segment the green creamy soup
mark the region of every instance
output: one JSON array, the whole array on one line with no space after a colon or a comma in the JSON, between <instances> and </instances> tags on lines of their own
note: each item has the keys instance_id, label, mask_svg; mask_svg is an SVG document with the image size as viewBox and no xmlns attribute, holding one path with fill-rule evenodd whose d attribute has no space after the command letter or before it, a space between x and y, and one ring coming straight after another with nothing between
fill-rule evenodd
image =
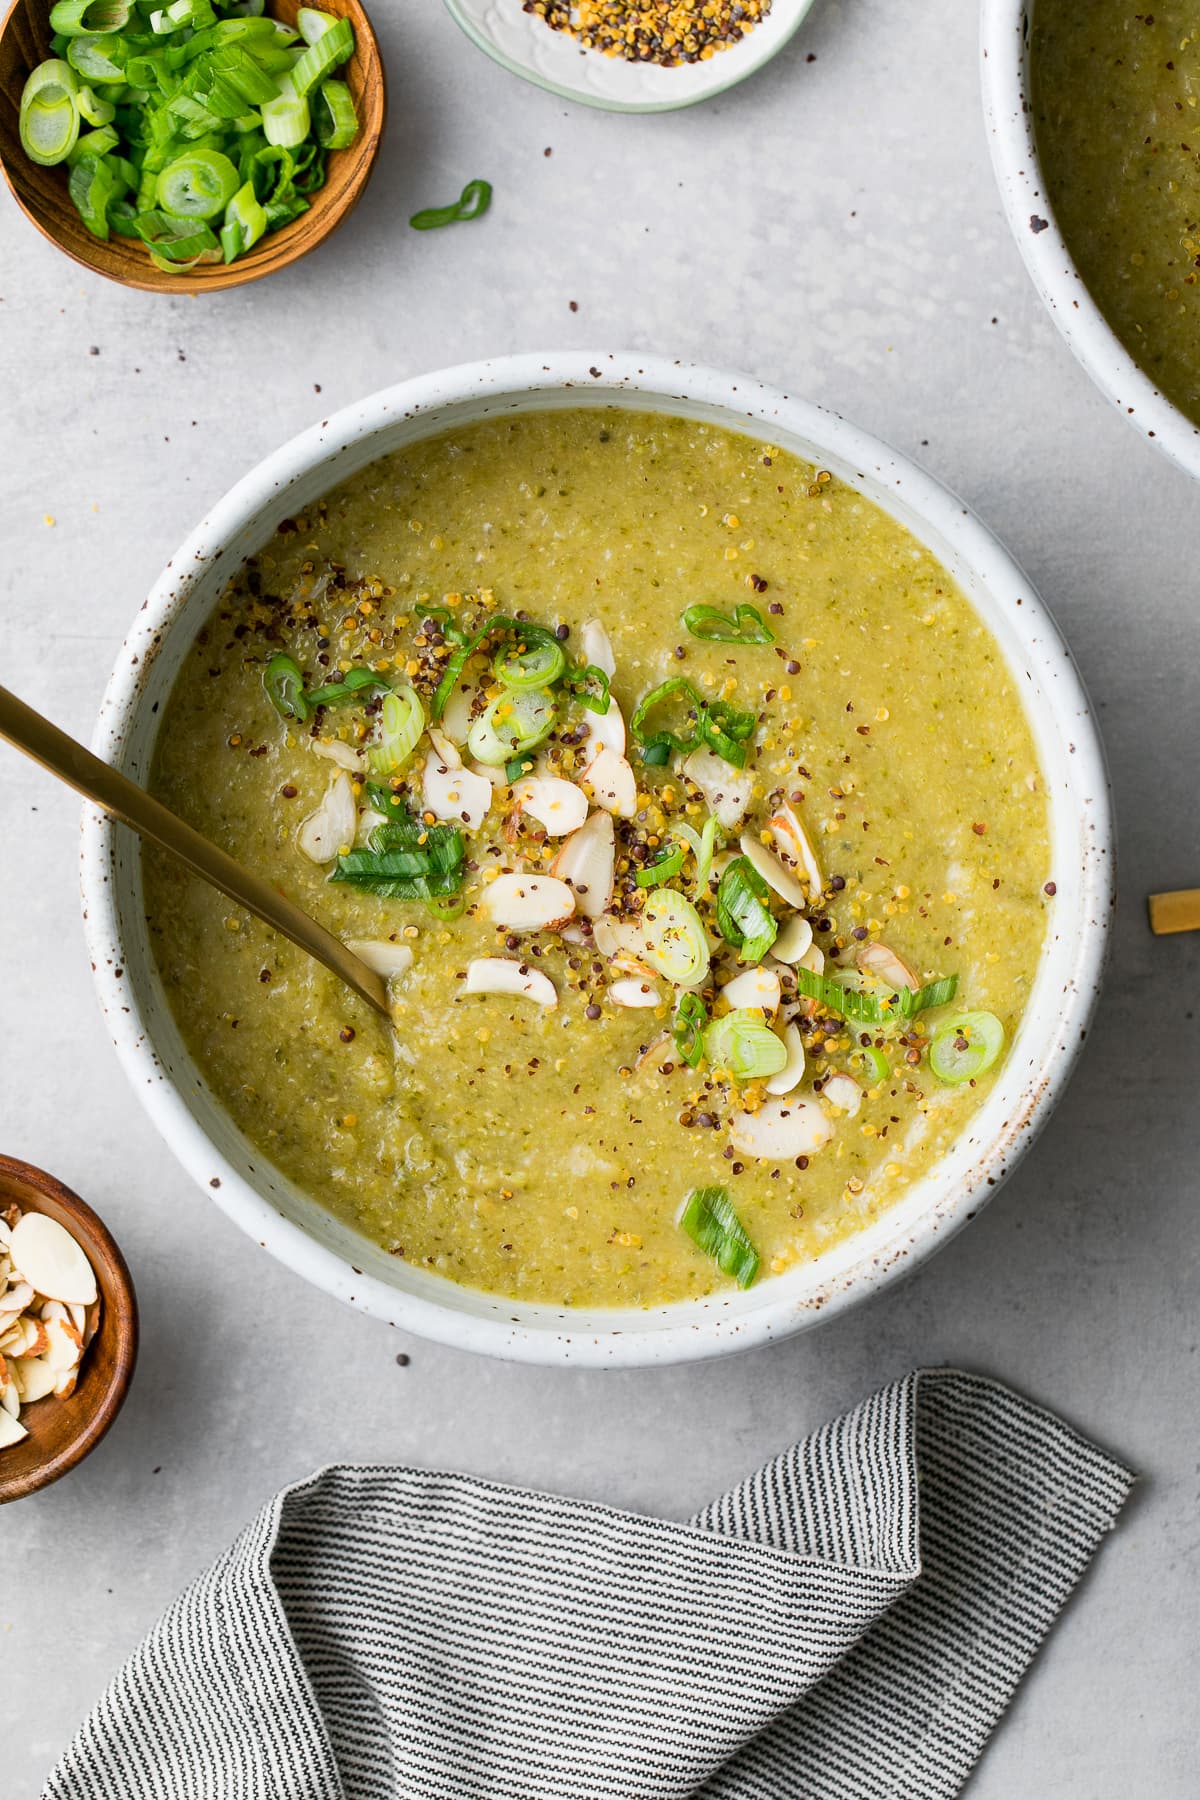
<instances>
[{"instance_id":1,"label":"green creamy soup","mask_svg":"<svg viewBox=\"0 0 1200 1800\"><path fill-rule=\"evenodd\" d=\"M167 861L147 854L145 898L158 964L181 1031L207 1081L259 1152L342 1219L407 1263L488 1291L566 1305L655 1304L778 1273L827 1250L883 1213L959 1139L993 1083L1030 992L1049 907L1047 809L1030 730L1000 649L944 569L905 530L851 488L769 445L678 418L586 409L540 413L466 426L378 462L292 521L237 576L188 656L163 716L151 786L162 800L390 971L395 1031L303 954Z\"/></svg>"},{"instance_id":2,"label":"green creamy soup","mask_svg":"<svg viewBox=\"0 0 1200 1800\"><path fill-rule=\"evenodd\" d=\"M1195 0L1171 0L1143 9L1123 0L1038 0L1034 8L1031 66L1035 127L1049 197L1084 282L1127 350L1166 396L1194 421L1200 422L1200 18Z\"/></svg>"}]
</instances>

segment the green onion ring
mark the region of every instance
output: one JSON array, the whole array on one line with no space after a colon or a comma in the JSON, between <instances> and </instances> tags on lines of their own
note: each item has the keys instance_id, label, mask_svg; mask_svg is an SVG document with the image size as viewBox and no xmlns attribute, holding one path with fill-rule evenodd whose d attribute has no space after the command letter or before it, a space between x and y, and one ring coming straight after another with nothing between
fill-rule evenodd
<instances>
[{"instance_id":1,"label":"green onion ring","mask_svg":"<svg viewBox=\"0 0 1200 1800\"><path fill-rule=\"evenodd\" d=\"M757 608L744 602L735 606L733 619L713 605L699 604L686 608L680 621L690 634L703 641L752 645L766 645L775 642L775 636Z\"/></svg>"}]
</instances>

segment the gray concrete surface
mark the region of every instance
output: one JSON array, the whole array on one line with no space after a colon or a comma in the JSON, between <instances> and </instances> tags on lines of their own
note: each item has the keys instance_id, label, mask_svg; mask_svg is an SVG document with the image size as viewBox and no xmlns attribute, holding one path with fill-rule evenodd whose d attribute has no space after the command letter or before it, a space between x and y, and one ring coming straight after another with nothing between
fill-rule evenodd
<instances>
[{"instance_id":1,"label":"gray concrete surface","mask_svg":"<svg viewBox=\"0 0 1200 1800\"><path fill-rule=\"evenodd\" d=\"M376 0L392 91L392 126L371 190L342 234L284 277L222 297L173 300L118 291L63 261L0 196L0 569L5 647L0 678L85 737L124 629L161 566L212 498L262 455L319 415L402 375L489 353L560 346L645 348L735 366L830 403L899 446L968 496L1028 567L1072 641L1106 730L1122 836L1122 915L1099 1025L1058 1117L992 1209L906 1287L789 1345L709 1367L619 1376L527 1371L428 1347L342 1309L272 1263L194 1190L148 1125L116 1064L92 997L76 900L77 809L69 796L0 752L0 1149L45 1164L93 1200L123 1241L141 1290L145 1337L137 1386L112 1436L76 1475L0 1520L0 1795L27 1800L103 1682L176 1591L278 1486L328 1459L411 1459L681 1515L793 1438L914 1363L950 1361L993 1373L1054 1406L1145 1472L1137 1498L1044 1650L971 1785L974 1799L1183 1800L1197 1792L1193 1738L1200 1570L1197 1492L1200 1092L1200 938L1152 941L1143 916L1148 889L1199 882L1197 492L1107 407L1072 361L1028 286L993 190L978 102L974 9L964 0L823 0L793 46L759 79L703 110L646 120L588 113L519 84L474 52L433 0ZM420 237L406 216L481 174L496 184L487 224Z\"/></svg>"}]
</instances>

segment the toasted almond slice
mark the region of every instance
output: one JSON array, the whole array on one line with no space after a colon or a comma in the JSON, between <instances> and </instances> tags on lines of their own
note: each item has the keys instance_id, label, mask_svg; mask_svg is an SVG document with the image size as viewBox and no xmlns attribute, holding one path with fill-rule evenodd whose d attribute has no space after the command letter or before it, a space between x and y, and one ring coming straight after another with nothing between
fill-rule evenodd
<instances>
[{"instance_id":1,"label":"toasted almond slice","mask_svg":"<svg viewBox=\"0 0 1200 1800\"><path fill-rule=\"evenodd\" d=\"M780 1005L782 993L779 975L769 968L757 966L746 970L721 988L720 992L731 1008L761 1009L765 1014L773 1015Z\"/></svg>"},{"instance_id":2,"label":"toasted almond slice","mask_svg":"<svg viewBox=\"0 0 1200 1800\"><path fill-rule=\"evenodd\" d=\"M558 996L554 985L544 973L517 959L490 957L474 959L468 965L465 982L460 991L469 994L502 994L526 997L547 1008L557 1007Z\"/></svg>"},{"instance_id":3,"label":"toasted almond slice","mask_svg":"<svg viewBox=\"0 0 1200 1800\"><path fill-rule=\"evenodd\" d=\"M621 709L615 698L610 693L608 709L602 715L589 711L586 716L589 733L587 741L588 747L596 749L606 746L619 756L624 757L627 749L627 736L625 720Z\"/></svg>"},{"instance_id":4,"label":"toasted almond slice","mask_svg":"<svg viewBox=\"0 0 1200 1800\"><path fill-rule=\"evenodd\" d=\"M806 890L799 881L761 841L751 828L741 834L740 849L771 889L793 907L803 907L806 903Z\"/></svg>"},{"instance_id":5,"label":"toasted almond slice","mask_svg":"<svg viewBox=\"0 0 1200 1800\"><path fill-rule=\"evenodd\" d=\"M783 963L797 964L813 943L813 929L809 920L798 914L788 920L779 932L771 949L772 956Z\"/></svg>"},{"instance_id":6,"label":"toasted almond slice","mask_svg":"<svg viewBox=\"0 0 1200 1800\"><path fill-rule=\"evenodd\" d=\"M584 623L581 629L581 645L586 662L599 668L611 679L616 672L615 654L606 628L597 620L591 619Z\"/></svg>"},{"instance_id":7,"label":"toasted almond slice","mask_svg":"<svg viewBox=\"0 0 1200 1800\"><path fill-rule=\"evenodd\" d=\"M904 961L885 943L879 941L863 945L856 954L856 963L859 970L880 980L893 989L907 987L914 990L921 986L916 976Z\"/></svg>"},{"instance_id":8,"label":"toasted almond slice","mask_svg":"<svg viewBox=\"0 0 1200 1800\"><path fill-rule=\"evenodd\" d=\"M44 1321L26 1314L26 1335L25 1346L21 1354L25 1356L40 1356L46 1354L50 1347L49 1325Z\"/></svg>"},{"instance_id":9,"label":"toasted almond slice","mask_svg":"<svg viewBox=\"0 0 1200 1800\"><path fill-rule=\"evenodd\" d=\"M16 1382L10 1379L0 1393L0 1424L6 1417L17 1418L20 1408L20 1395Z\"/></svg>"},{"instance_id":10,"label":"toasted almond slice","mask_svg":"<svg viewBox=\"0 0 1200 1800\"><path fill-rule=\"evenodd\" d=\"M700 749L691 753L682 766L684 775L699 789L721 825L728 831L738 829L748 810L753 792L754 778L751 772L733 768L709 749Z\"/></svg>"},{"instance_id":11,"label":"toasted almond slice","mask_svg":"<svg viewBox=\"0 0 1200 1800\"><path fill-rule=\"evenodd\" d=\"M789 1093L798 1085L804 1074L806 1061L802 1034L794 1022L787 1025L783 1033L783 1039L789 1056L784 1068L764 1082L767 1092L774 1095L783 1095Z\"/></svg>"},{"instance_id":12,"label":"toasted almond slice","mask_svg":"<svg viewBox=\"0 0 1200 1800\"><path fill-rule=\"evenodd\" d=\"M428 736L437 755L449 769L462 768L462 760L458 746L446 732L435 725L429 725Z\"/></svg>"},{"instance_id":13,"label":"toasted almond slice","mask_svg":"<svg viewBox=\"0 0 1200 1800\"><path fill-rule=\"evenodd\" d=\"M4 1294L2 1304L5 1312L12 1312L19 1316L34 1300L34 1288L31 1282L19 1276Z\"/></svg>"},{"instance_id":14,"label":"toasted almond slice","mask_svg":"<svg viewBox=\"0 0 1200 1800\"><path fill-rule=\"evenodd\" d=\"M554 876L529 875L512 872L499 875L495 882L484 889L478 905L480 914L495 923L516 930L553 930L571 918L575 910L575 895L566 881Z\"/></svg>"},{"instance_id":15,"label":"toasted almond slice","mask_svg":"<svg viewBox=\"0 0 1200 1800\"><path fill-rule=\"evenodd\" d=\"M413 950L407 945L384 940L345 939L346 947L370 968L386 980L390 980L406 974L413 964Z\"/></svg>"},{"instance_id":16,"label":"toasted almond slice","mask_svg":"<svg viewBox=\"0 0 1200 1800\"><path fill-rule=\"evenodd\" d=\"M619 950L609 961L610 979L615 979L615 974L627 974L654 981L657 971L638 956L627 950Z\"/></svg>"},{"instance_id":17,"label":"toasted almond slice","mask_svg":"<svg viewBox=\"0 0 1200 1800\"><path fill-rule=\"evenodd\" d=\"M517 783L514 788L514 796L518 809L527 813L540 824L550 837L563 837L578 830L585 824L589 809L587 798L580 787L564 778L552 776L533 776Z\"/></svg>"},{"instance_id":18,"label":"toasted almond slice","mask_svg":"<svg viewBox=\"0 0 1200 1800\"><path fill-rule=\"evenodd\" d=\"M441 732L455 744L461 746L466 743L477 689L474 684L460 680L446 704L440 723Z\"/></svg>"},{"instance_id":19,"label":"toasted almond slice","mask_svg":"<svg viewBox=\"0 0 1200 1800\"><path fill-rule=\"evenodd\" d=\"M819 946L813 941L801 956L796 959L794 966L806 969L815 974L824 974L825 960L824 954Z\"/></svg>"},{"instance_id":20,"label":"toasted almond slice","mask_svg":"<svg viewBox=\"0 0 1200 1800\"><path fill-rule=\"evenodd\" d=\"M0 1450L22 1441L28 1434L26 1429L15 1416L11 1415L6 1409L0 1407Z\"/></svg>"},{"instance_id":21,"label":"toasted almond slice","mask_svg":"<svg viewBox=\"0 0 1200 1800\"><path fill-rule=\"evenodd\" d=\"M12 1228L4 1218L0 1216L0 1246L7 1250L11 1243L11 1234Z\"/></svg>"},{"instance_id":22,"label":"toasted almond slice","mask_svg":"<svg viewBox=\"0 0 1200 1800\"><path fill-rule=\"evenodd\" d=\"M637 783L632 767L623 755L619 754L606 744L602 744L596 755L582 773L581 782L591 787L596 805L620 817L631 818L637 811Z\"/></svg>"},{"instance_id":23,"label":"toasted almond slice","mask_svg":"<svg viewBox=\"0 0 1200 1800\"><path fill-rule=\"evenodd\" d=\"M309 738L309 747L314 754L353 774L364 774L367 766L365 756L350 745L337 738L315 739Z\"/></svg>"},{"instance_id":24,"label":"toasted almond slice","mask_svg":"<svg viewBox=\"0 0 1200 1800\"><path fill-rule=\"evenodd\" d=\"M16 1371L23 1404L28 1405L53 1391L56 1383L56 1375L43 1358L23 1358L17 1360Z\"/></svg>"},{"instance_id":25,"label":"toasted almond slice","mask_svg":"<svg viewBox=\"0 0 1200 1800\"><path fill-rule=\"evenodd\" d=\"M318 864L329 862L343 849L354 843L358 825L357 809L350 776L342 770L334 777L320 806L301 824L296 841L302 853Z\"/></svg>"},{"instance_id":26,"label":"toasted almond slice","mask_svg":"<svg viewBox=\"0 0 1200 1800\"><path fill-rule=\"evenodd\" d=\"M66 1320L70 1318L69 1308L66 1303L56 1300L45 1300L39 1310L39 1315L42 1320L49 1321L53 1319Z\"/></svg>"},{"instance_id":27,"label":"toasted almond slice","mask_svg":"<svg viewBox=\"0 0 1200 1800\"><path fill-rule=\"evenodd\" d=\"M82 1354L82 1341L80 1335L69 1322L55 1319L48 1322L43 1328L48 1339L48 1346L40 1352L49 1368L58 1374L74 1368L78 1363Z\"/></svg>"},{"instance_id":28,"label":"toasted almond slice","mask_svg":"<svg viewBox=\"0 0 1200 1800\"><path fill-rule=\"evenodd\" d=\"M629 976L612 982L608 990L608 996L614 1004L626 1008L652 1008L661 1004L661 995L652 983L641 977Z\"/></svg>"},{"instance_id":29,"label":"toasted almond slice","mask_svg":"<svg viewBox=\"0 0 1200 1800\"><path fill-rule=\"evenodd\" d=\"M74 1302L70 1302L69 1309L71 1320L80 1335L82 1342L86 1342L87 1334L87 1309L84 1305Z\"/></svg>"},{"instance_id":30,"label":"toasted almond slice","mask_svg":"<svg viewBox=\"0 0 1200 1800\"><path fill-rule=\"evenodd\" d=\"M489 782L493 789L503 788L509 785L504 768L487 765L472 759L469 765L471 773Z\"/></svg>"},{"instance_id":31,"label":"toasted almond slice","mask_svg":"<svg viewBox=\"0 0 1200 1800\"><path fill-rule=\"evenodd\" d=\"M617 919L607 914L602 914L593 921L592 942L596 950L602 955L612 958L625 954L638 959L644 947L644 939L639 924L632 920Z\"/></svg>"},{"instance_id":32,"label":"toasted almond slice","mask_svg":"<svg viewBox=\"0 0 1200 1800\"><path fill-rule=\"evenodd\" d=\"M674 1048L671 1034L664 1032L657 1037L641 1052L634 1065L635 1069L640 1072L663 1056L671 1057ZM674 1072L674 1058L672 1057L673 1066L671 1072Z\"/></svg>"},{"instance_id":33,"label":"toasted almond slice","mask_svg":"<svg viewBox=\"0 0 1200 1800\"><path fill-rule=\"evenodd\" d=\"M815 901L823 891L824 880L820 865L808 836L795 813L787 803L781 803L777 812L770 817L768 824L775 834L776 848L784 859L798 866L802 878L808 885L810 898Z\"/></svg>"},{"instance_id":34,"label":"toasted almond slice","mask_svg":"<svg viewBox=\"0 0 1200 1800\"><path fill-rule=\"evenodd\" d=\"M435 750L426 757L422 779L422 802L425 810L433 813L437 819L460 825L468 831L477 831L489 812L494 794L493 786L488 780L462 767L460 761L451 767Z\"/></svg>"},{"instance_id":35,"label":"toasted almond slice","mask_svg":"<svg viewBox=\"0 0 1200 1800\"><path fill-rule=\"evenodd\" d=\"M831 1075L824 1081L822 1088L822 1096L850 1116L855 1116L861 1107L862 1099L862 1090L859 1084L849 1075L839 1072Z\"/></svg>"},{"instance_id":36,"label":"toasted almond slice","mask_svg":"<svg viewBox=\"0 0 1200 1800\"><path fill-rule=\"evenodd\" d=\"M62 1399L69 1398L76 1388L78 1376L77 1368L60 1373L53 1390L56 1397Z\"/></svg>"},{"instance_id":37,"label":"toasted almond slice","mask_svg":"<svg viewBox=\"0 0 1200 1800\"><path fill-rule=\"evenodd\" d=\"M582 827L565 840L553 865L553 873L558 879L568 882L578 899L578 911L595 920L605 913L612 899L615 863L615 838L612 816L602 809L592 813Z\"/></svg>"},{"instance_id":38,"label":"toasted almond slice","mask_svg":"<svg viewBox=\"0 0 1200 1800\"><path fill-rule=\"evenodd\" d=\"M793 1160L798 1156L815 1154L834 1136L834 1126L816 1102L788 1097L765 1102L756 1112L736 1114L730 1122L729 1139L734 1148L758 1159L782 1163Z\"/></svg>"}]
</instances>

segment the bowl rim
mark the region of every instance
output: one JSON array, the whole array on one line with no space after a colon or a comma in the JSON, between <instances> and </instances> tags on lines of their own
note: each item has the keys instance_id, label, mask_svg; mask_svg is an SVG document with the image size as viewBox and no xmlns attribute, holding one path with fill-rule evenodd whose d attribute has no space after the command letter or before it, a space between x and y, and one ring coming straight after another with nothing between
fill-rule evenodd
<instances>
[{"instance_id":1,"label":"bowl rim","mask_svg":"<svg viewBox=\"0 0 1200 1800\"><path fill-rule=\"evenodd\" d=\"M982 0L980 23L980 64L983 105L990 155L1009 229L1040 297L1078 362L1105 396L1157 449L1188 474L1200 478L1200 427L1162 393L1126 349L1092 297L1077 268L1048 197L1037 146L1028 77L1030 25L1037 0Z\"/></svg>"},{"instance_id":2,"label":"bowl rim","mask_svg":"<svg viewBox=\"0 0 1200 1800\"><path fill-rule=\"evenodd\" d=\"M111 1317L112 1328L118 1333L118 1353L107 1385L82 1428L53 1454L21 1476L8 1475L0 1452L0 1506L44 1489L74 1469L109 1432L126 1399L138 1359L140 1327L136 1293L127 1262L109 1228L90 1205L54 1175L22 1159L0 1154L0 1176L14 1179L43 1199L50 1198L75 1222L79 1222L94 1241L101 1246L123 1294L123 1313ZM111 1305L102 1308L100 1330L110 1323Z\"/></svg>"},{"instance_id":3,"label":"bowl rim","mask_svg":"<svg viewBox=\"0 0 1200 1800\"><path fill-rule=\"evenodd\" d=\"M1003 1126L972 1158L949 1194L904 1218L902 1202L851 1241L842 1262L800 1290L789 1273L730 1299L722 1294L641 1313L573 1313L461 1289L426 1275L436 1291L403 1291L371 1275L288 1217L222 1153L157 1055L150 1027L125 969L131 961L118 900L118 833L112 821L92 807L84 808L81 855L84 914L98 996L121 1063L161 1134L208 1196L289 1268L362 1311L449 1346L532 1363L630 1367L715 1357L792 1334L859 1302L916 1266L986 1204L1045 1121L1064 1087L1089 1025L1103 975L1113 900L1112 816L1105 759L1090 703L1064 641L1017 564L967 506L910 460L829 411L748 378L670 359L625 353L554 352L481 361L411 378L353 405L293 438L235 484L183 544L142 607L110 678L92 742L97 754L121 767L155 661L194 586L250 527L261 543L290 511L293 485L326 470L326 489L351 472L334 470L344 452L354 452L356 468L389 450L381 433L445 429L455 409L616 404L702 416L707 407L726 429L795 436L820 447L835 467L859 471L860 489L911 528L916 518L999 607L1003 596L1022 660L1059 698L1043 707L1042 724L1054 731L1068 793L1052 807L1052 821L1070 816L1083 867L1069 878L1078 916L1049 927L1038 976L1055 954L1054 1023L1036 1043L1029 1074L997 1085L1005 1111Z\"/></svg>"},{"instance_id":4,"label":"bowl rim","mask_svg":"<svg viewBox=\"0 0 1200 1800\"><path fill-rule=\"evenodd\" d=\"M739 57L737 69L725 82L695 91L682 90L679 97L660 100L625 100L561 83L540 71L533 63L513 57L479 28L461 0L442 0L448 13L470 42L505 71L557 97L603 111L630 114L661 114L685 109L718 98L766 67L790 42L818 0L775 0L775 4L786 4L795 6L795 16L762 45L754 43L759 27L738 45L720 53L723 58ZM743 43L746 47L746 56L739 56Z\"/></svg>"}]
</instances>

